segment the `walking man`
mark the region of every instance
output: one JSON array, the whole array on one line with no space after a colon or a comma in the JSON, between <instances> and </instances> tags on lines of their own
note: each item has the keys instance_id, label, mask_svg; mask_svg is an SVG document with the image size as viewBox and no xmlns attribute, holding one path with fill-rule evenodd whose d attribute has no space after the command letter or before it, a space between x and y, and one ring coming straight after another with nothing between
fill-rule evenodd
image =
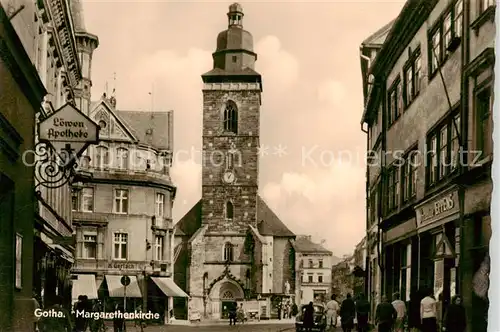
<instances>
[{"instance_id":1,"label":"walking man","mask_svg":"<svg viewBox=\"0 0 500 332\"><path fill-rule=\"evenodd\" d=\"M400 294L395 292L394 296L395 300L392 303L393 306L397 313L397 315L394 326L394 331L397 332L403 332L404 326L404 322L406 315L406 306L404 302L400 299Z\"/></svg>"},{"instance_id":2,"label":"walking man","mask_svg":"<svg viewBox=\"0 0 500 332\"><path fill-rule=\"evenodd\" d=\"M327 309L326 316L327 321L326 324L326 329L328 330L332 328L336 328L337 324L337 316L340 309L340 307L338 303L335 299L335 295L331 295L331 299L326 305L326 311Z\"/></svg>"},{"instance_id":3,"label":"walking man","mask_svg":"<svg viewBox=\"0 0 500 332\"><path fill-rule=\"evenodd\" d=\"M388 301L387 297L383 296L382 298L382 302L377 306L376 310L376 314L375 321L378 328L378 332L391 332L394 322L397 316L397 313L392 304Z\"/></svg>"}]
</instances>

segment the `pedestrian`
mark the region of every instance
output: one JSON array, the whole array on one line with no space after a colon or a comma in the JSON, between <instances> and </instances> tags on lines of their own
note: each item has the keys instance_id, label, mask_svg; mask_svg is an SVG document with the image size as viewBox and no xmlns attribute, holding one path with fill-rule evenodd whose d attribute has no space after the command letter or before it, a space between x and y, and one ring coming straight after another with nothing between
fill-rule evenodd
<instances>
[{"instance_id":1,"label":"pedestrian","mask_svg":"<svg viewBox=\"0 0 500 332\"><path fill-rule=\"evenodd\" d=\"M243 324L246 320L246 314L243 305L243 303L240 303L240 306L237 311L237 317L239 321Z\"/></svg>"},{"instance_id":2,"label":"pedestrian","mask_svg":"<svg viewBox=\"0 0 500 332\"><path fill-rule=\"evenodd\" d=\"M393 306L397 313L397 316L394 325L394 332L403 332L404 328L404 323L406 315L406 305L400 298L400 293L395 293L394 296L395 300L392 303Z\"/></svg>"},{"instance_id":3,"label":"pedestrian","mask_svg":"<svg viewBox=\"0 0 500 332\"><path fill-rule=\"evenodd\" d=\"M445 316L444 320L443 329L448 332L464 332L466 329L466 314L465 309L462 304L462 300L459 295L455 295L452 299L452 303L448 307Z\"/></svg>"},{"instance_id":4,"label":"pedestrian","mask_svg":"<svg viewBox=\"0 0 500 332\"><path fill-rule=\"evenodd\" d=\"M335 298L335 295L331 295L331 299L326 305L326 320L327 320L326 324L326 328L327 330L331 328L336 328L337 324L337 316L340 310L340 307L338 303Z\"/></svg>"},{"instance_id":5,"label":"pedestrian","mask_svg":"<svg viewBox=\"0 0 500 332\"><path fill-rule=\"evenodd\" d=\"M340 309L340 313L342 330L345 332L350 332L353 330L354 326L354 320L356 315L356 311L355 304L350 293L348 293L345 300L342 303Z\"/></svg>"},{"instance_id":6,"label":"pedestrian","mask_svg":"<svg viewBox=\"0 0 500 332\"><path fill-rule=\"evenodd\" d=\"M389 332L392 330L394 322L397 316L397 313L394 307L388 300L386 296L383 296L381 303L379 303L376 309L376 313L375 322L377 326L379 332Z\"/></svg>"},{"instance_id":7,"label":"pedestrian","mask_svg":"<svg viewBox=\"0 0 500 332\"><path fill-rule=\"evenodd\" d=\"M307 305L306 305L303 316L303 322L304 330L307 331L312 331L312 330L314 326L314 306L312 301Z\"/></svg>"},{"instance_id":8,"label":"pedestrian","mask_svg":"<svg viewBox=\"0 0 500 332\"><path fill-rule=\"evenodd\" d=\"M298 312L298 307L296 303L294 303L292 304L291 313L292 317L293 317L297 316Z\"/></svg>"},{"instance_id":9,"label":"pedestrian","mask_svg":"<svg viewBox=\"0 0 500 332\"><path fill-rule=\"evenodd\" d=\"M428 290L425 297L421 301L420 306L420 310L421 328L422 332L437 332L437 305L436 301L433 296L432 290Z\"/></svg>"},{"instance_id":10,"label":"pedestrian","mask_svg":"<svg viewBox=\"0 0 500 332\"><path fill-rule=\"evenodd\" d=\"M229 314L228 312L229 320L229 325L236 325L237 312L236 303L231 303L229 306Z\"/></svg>"},{"instance_id":11,"label":"pedestrian","mask_svg":"<svg viewBox=\"0 0 500 332\"><path fill-rule=\"evenodd\" d=\"M68 332L73 331L73 329L70 312L62 306L63 300L61 296L56 296L55 300L55 304L47 308L48 311L54 311L61 314L62 317L59 317L59 314L55 316L51 315L48 317L41 317L38 323L38 327L40 332Z\"/></svg>"},{"instance_id":12,"label":"pedestrian","mask_svg":"<svg viewBox=\"0 0 500 332\"><path fill-rule=\"evenodd\" d=\"M34 308L34 312L38 311L36 310L39 309L40 309L40 304L38 300L37 299L37 295L34 293L33 292L32 300ZM38 323L39 319L38 317L34 315L33 318L33 323L34 331L37 332L39 331L38 327Z\"/></svg>"},{"instance_id":13,"label":"pedestrian","mask_svg":"<svg viewBox=\"0 0 500 332\"><path fill-rule=\"evenodd\" d=\"M408 312L408 325L409 331L414 332L418 332L421 330L420 307L420 303L423 298L422 292L415 288L410 291L410 298Z\"/></svg>"},{"instance_id":14,"label":"pedestrian","mask_svg":"<svg viewBox=\"0 0 500 332\"><path fill-rule=\"evenodd\" d=\"M114 332L124 332L125 330L125 320L123 314L125 313L124 306L122 303L116 303L115 306L115 315L113 320L113 324Z\"/></svg>"},{"instance_id":15,"label":"pedestrian","mask_svg":"<svg viewBox=\"0 0 500 332\"><path fill-rule=\"evenodd\" d=\"M359 297L358 301L356 301L357 326L358 332L367 332L368 330L368 324L370 308L370 304L366 298L364 294L360 294Z\"/></svg>"},{"instance_id":16,"label":"pedestrian","mask_svg":"<svg viewBox=\"0 0 500 332\"><path fill-rule=\"evenodd\" d=\"M84 295L80 295L78 296L78 300L76 303L74 307L75 313L75 320L74 318L75 326L75 332L85 332L87 328L88 324L88 320L85 316L85 312L89 311L88 308L88 301L87 301L85 296Z\"/></svg>"}]
</instances>

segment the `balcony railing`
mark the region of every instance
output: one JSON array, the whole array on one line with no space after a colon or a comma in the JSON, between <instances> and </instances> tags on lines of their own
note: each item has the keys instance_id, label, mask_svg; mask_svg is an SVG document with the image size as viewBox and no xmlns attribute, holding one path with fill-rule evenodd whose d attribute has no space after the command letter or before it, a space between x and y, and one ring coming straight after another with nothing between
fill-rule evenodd
<instances>
[{"instance_id":1,"label":"balcony railing","mask_svg":"<svg viewBox=\"0 0 500 332\"><path fill-rule=\"evenodd\" d=\"M155 230L164 230L164 231L173 229L173 221L171 218L159 217L156 216L152 217L152 229Z\"/></svg>"}]
</instances>

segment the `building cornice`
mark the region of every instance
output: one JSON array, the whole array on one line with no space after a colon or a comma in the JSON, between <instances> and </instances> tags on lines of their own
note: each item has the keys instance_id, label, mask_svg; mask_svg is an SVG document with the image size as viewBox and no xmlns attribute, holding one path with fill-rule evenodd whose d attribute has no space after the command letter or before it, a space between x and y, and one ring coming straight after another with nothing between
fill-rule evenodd
<instances>
[{"instance_id":1,"label":"building cornice","mask_svg":"<svg viewBox=\"0 0 500 332\"><path fill-rule=\"evenodd\" d=\"M80 64L78 60L75 33L72 23L72 19L70 15L70 11L66 0L46 0L37 2L39 3L43 3L49 14L53 25L52 30L54 34L53 38L55 45L63 66L68 74L69 82L71 87L76 88L81 78L81 71Z\"/></svg>"}]
</instances>

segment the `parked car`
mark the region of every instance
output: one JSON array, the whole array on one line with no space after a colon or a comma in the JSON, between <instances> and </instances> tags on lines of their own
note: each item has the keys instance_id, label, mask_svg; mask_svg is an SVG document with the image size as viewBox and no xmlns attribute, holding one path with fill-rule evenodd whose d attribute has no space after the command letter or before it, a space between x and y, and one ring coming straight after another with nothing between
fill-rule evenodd
<instances>
[{"instance_id":1,"label":"parked car","mask_svg":"<svg viewBox=\"0 0 500 332\"><path fill-rule=\"evenodd\" d=\"M320 304L314 304L314 325L311 331L324 332L326 328L326 316L325 307ZM296 318L296 322L295 324L296 328L296 332L300 332L305 331L303 324L303 320L304 312L306 308L306 305L301 305L299 308L299 312Z\"/></svg>"}]
</instances>

